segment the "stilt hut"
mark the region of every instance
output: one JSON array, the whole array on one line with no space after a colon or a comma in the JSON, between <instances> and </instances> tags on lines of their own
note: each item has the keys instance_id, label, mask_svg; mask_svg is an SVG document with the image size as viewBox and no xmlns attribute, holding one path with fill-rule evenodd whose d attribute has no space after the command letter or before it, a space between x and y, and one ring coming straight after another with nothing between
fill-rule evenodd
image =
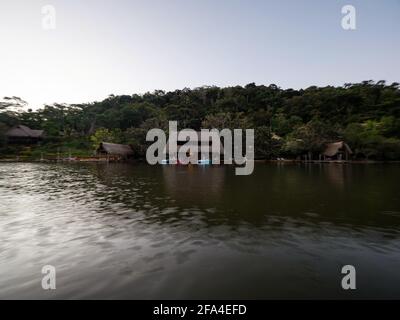
<instances>
[{"instance_id":1,"label":"stilt hut","mask_svg":"<svg viewBox=\"0 0 400 320\"><path fill-rule=\"evenodd\" d=\"M132 147L129 145L111 143L105 142L101 142L99 146L96 151L97 155L104 155L108 157L113 160L115 160L128 159L132 157L134 152L133 151Z\"/></svg>"},{"instance_id":2,"label":"stilt hut","mask_svg":"<svg viewBox=\"0 0 400 320\"><path fill-rule=\"evenodd\" d=\"M36 143L42 140L44 136L44 130L39 130L31 129L28 127L24 125L18 125L13 127L6 132L6 136L8 141L8 143L14 144L15 143L20 143L25 144Z\"/></svg>"},{"instance_id":3,"label":"stilt hut","mask_svg":"<svg viewBox=\"0 0 400 320\"><path fill-rule=\"evenodd\" d=\"M350 158L353 153L351 149L348 145L348 144L343 141L340 141L336 142L327 144L325 149L322 154L324 160L349 160Z\"/></svg>"},{"instance_id":4,"label":"stilt hut","mask_svg":"<svg viewBox=\"0 0 400 320\"><path fill-rule=\"evenodd\" d=\"M192 146L197 148L197 154L198 164L208 164L215 163L218 158L219 162L224 154L224 150L223 145L220 138L218 134L214 133L210 133L210 135L202 136L200 131L196 131L195 133L197 137L197 144ZM163 163L173 162L179 160L171 158L170 150L171 148L171 142L169 139L163 151L163 153L167 159L164 160ZM177 153L181 152L181 147L187 144L188 140L187 141L177 140ZM204 155L201 151L202 146L204 146L208 144L209 152ZM194 156L193 152L189 149L185 154L189 157ZM180 131L185 133L185 130Z\"/></svg>"}]
</instances>

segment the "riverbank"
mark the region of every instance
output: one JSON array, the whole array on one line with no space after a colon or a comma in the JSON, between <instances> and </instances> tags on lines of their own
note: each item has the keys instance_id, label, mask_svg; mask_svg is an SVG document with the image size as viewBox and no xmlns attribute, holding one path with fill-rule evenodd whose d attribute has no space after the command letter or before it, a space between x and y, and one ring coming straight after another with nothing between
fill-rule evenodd
<instances>
[{"instance_id":1,"label":"riverbank","mask_svg":"<svg viewBox=\"0 0 400 320\"><path fill-rule=\"evenodd\" d=\"M68 163L74 163L78 162L89 163L143 163L147 162L143 159L133 159L125 160L112 157L96 156L91 157L82 157L60 158L52 157L54 158L33 159L29 158L29 159L21 157L9 158L0 158L0 163ZM303 163L312 164L310 163L319 164L323 163L326 164L371 164L400 163L400 160L389 160L385 161L373 160L307 160L309 161L301 160L292 160L288 159L282 160L262 160L258 159L253 161L256 163L275 163L280 164ZM222 163L218 165L230 165Z\"/></svg>"},{"instance_id":2,"label":"riverbank","mask_svg":"<svg viewBox=\"0 0 400 320\"><path fill-rule=\"evenodd\" d=\"M92 157L79 157L57 158L48 158L34 159L18 158L20 157L12 158L7 158L1 159L0 157L0 162L13 163L20 163L18 162L27 163L54 163L63 162L67 163L82 162L102 163L123 162L132 162L135 160L124 160L114 157L106 157L102 156L100 157L94 156Z\"/></svg>"}]
</instances>

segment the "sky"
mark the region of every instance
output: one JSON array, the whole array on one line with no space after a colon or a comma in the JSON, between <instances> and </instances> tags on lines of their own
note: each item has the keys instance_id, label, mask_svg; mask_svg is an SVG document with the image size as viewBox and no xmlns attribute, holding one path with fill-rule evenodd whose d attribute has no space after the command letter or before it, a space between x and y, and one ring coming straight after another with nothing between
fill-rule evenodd
<instances>
[{"instance_id":1,"label":"sky","mask_svg":"<svg viewBox=\"0 0 400 320\"><path fill-rule=\"evenodd\" d=\"M367 80L400 82L400 0L211 0L107 0L0 0L0 97L17 96L27 101L30 108L37 109L44 104L61 103L84 103L102 100L109 95L143 93L160 89L168 91L187 87L192 88L208 85L224 86L245 85L252 82L268 85L273 83L283 88L306 88L312 85L322 86ZM342 29L342 6L352 4L356 10L356 30ZM48 22L48 16L41 9L50 4L55 10L55 29L43 28L43 21Z\"/></svg>"}]
</instances>

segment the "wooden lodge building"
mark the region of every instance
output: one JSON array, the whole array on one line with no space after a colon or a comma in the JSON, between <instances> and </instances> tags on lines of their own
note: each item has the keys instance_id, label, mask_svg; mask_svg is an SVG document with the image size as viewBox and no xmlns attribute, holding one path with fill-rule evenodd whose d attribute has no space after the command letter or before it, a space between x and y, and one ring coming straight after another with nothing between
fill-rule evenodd
<instances>
[{"instance_id":1,"label":"wooden lodge building","mask_svg":"<svg viewBox=\"0 0 400 320\"><path fill-rule=\"evenodd\" d=\"M313 153L310 151L296 158L297 160L312 161L347 161L352 159L353 152L347 143L343 141L336 141L338 142L326 143L322 151L318 154L318 158L316 158L317 154Z\"/></svg>"},{"instance_id":2,"label":"wooden lodge building","mask_svg":"<svg viewBox=\"0 0 400 320\"><path fill-rule=\"evenodd\" d=\"M44 137L44 130L37 130L31 129L28 127L24 125L18 125L13 127L6 132L6 135L8 143L13 144L31 144L40 142Z\"/></svg>"},{"instance_id":3,"label":"wooden lodge building","mask_svg":"<svg viewBox=\"0 0 400 320\"><path fill-rule=\"evenodd\" d=\"M331 160L349 160L351 156L353 153L351 149L348 145L348 144L343 141L340 141L336 142L327 144L325 149L322 154L322 160L328 161Z\"/></svg>"},{"instance_id":4,"label":"wooden lodge building","mask_svg":"<svg viewBox=\"0 0 400 320\"><path fill-rule=\"evenodd\" d=\"M134 153L132 147L129 145L111 143L105 142L101 142L99 146L96 151L97 156L106 156L112 160L124 160L128 159L132 157Z\"/></svg>"},{"instance_id":5,"label":"wooden lodge building","mask_svg":"<svg viewBox=\"0 0 400 320\"><path fill-rule=\"evenodd\" d=\"M202 139L200 131L196 131L197 137L197 149L198 151L197 158L200 164L202 162L215 161L218 157L221 161L224 155L224 148L219 136L213 141L211 137L206 140ZM179 159L172 159L170 152L170 141L168 140L165 147L163 151L165 161L177 160ZM201 152L201 145L209 145L209 150L208 154L204 158ZM177 156L180 151L180 148L187 143L189 139L187 141L183 141L177 140ZM190 149L186 156L191 156ZM185 130L180 131L184 132Z\"/></svg>"}]
</instances>

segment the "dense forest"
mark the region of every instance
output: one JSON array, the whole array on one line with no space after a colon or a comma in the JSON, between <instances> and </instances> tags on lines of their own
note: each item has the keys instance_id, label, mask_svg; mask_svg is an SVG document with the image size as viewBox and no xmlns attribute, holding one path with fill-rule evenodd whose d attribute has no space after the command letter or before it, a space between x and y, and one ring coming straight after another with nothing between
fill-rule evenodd
<instances>
[{"instance_id":1,"label":"dense forest","mask_svg":"<svg viewBox=\"0 0 400 320\"><path fill-rule=\"evenodd\" d=\"M143 157L148 144L144 141L147 131L152 128L168 129L168 120L177 120L180 128L191 128L197 130L201 128L255 128L255 139L256 159L273 159L277 157L295 158L307 152L318 154L326 143L339 140L345 140L353 150L355 159L400 160L400 83L385 84L385 81L366 81L359 83L345 84L339 87L330 86L322 87L313 86L302 90L282 89L273 84L268 86L251 83L247 85L222 88L210 86L168 92L157 90L151 93L116 96L112 95L100 102L73 105L61 104L47 105L37 110L28 109L26 102L17 97L4 97L0 105L0 154L4 157L18 153L33 157L44 152L48 154L59 152L77 155L92 155L95 145L100 141L132 144L137 158ZM8 129L17 124L23 124L33 129L44 129L47 137L39 146L25 147L8 144L5 133Z\"/></svg>"}]
</instances>

